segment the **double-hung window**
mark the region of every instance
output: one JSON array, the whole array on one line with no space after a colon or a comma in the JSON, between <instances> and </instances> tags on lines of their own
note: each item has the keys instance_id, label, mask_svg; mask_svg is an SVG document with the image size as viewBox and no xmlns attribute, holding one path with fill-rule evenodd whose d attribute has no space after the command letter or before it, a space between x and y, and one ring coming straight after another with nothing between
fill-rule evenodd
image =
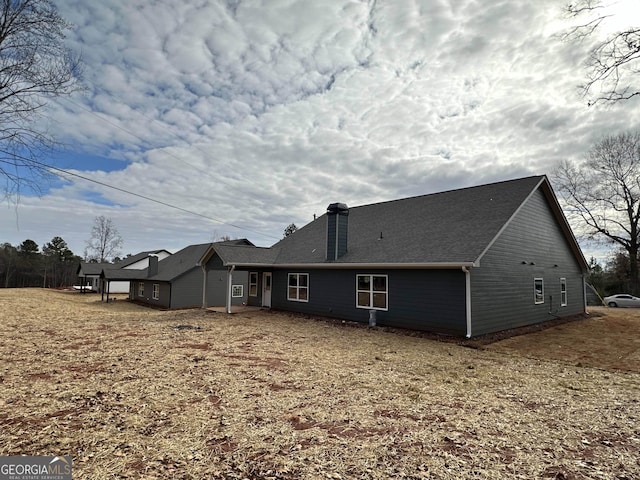
<instances>
[{"instance_id":1,"label":"double-hung window","mask_svg":"<svg viewBox=\"0 0 640 480\"><path fill-rule=\"evenodd\" d=\"M144 282L138 282L138 296L144 296Z\"/></svg>"},{"instance_id":2,"label":"double-hung window","mask_svg":"<svg viewBox=\"0 0 640 480\"><path fill-rule=\"evenodd\" d=\"M288 290L287 299L291 301L308 302L309 294L309 274L305 273L288 273Z\"/></svg>"},{"instance_id":3,"label":"double-hung window","mask_svg":"<svg viewBox=\"0 0 640 480\"><path fill-rule=\"evenodd\" d=\"M250 296L254 297L258 295L258 273L256 272L250 272L249 275L249 296Z\"/></svg>"},{"instance_id":4,"label":"double-hung window","mask_svg":"<svg viewBox=\"0 0 640 480\"><path fill-rule=\"evenodd\" d=\"M560 286L561 302L561 306L567 306L567 285L566 278L560 278Z\"/></svg>"},{"instance_id":5,"label":"double-hung window","mask_svg":"<svg viewBox=\"0 0 640 480\"><path fill-rule=\"evenodd\" d=\"M155 283L153 285L153 299L155 300L159 300L159 293L160 287L159 289L159 284Z\"/></svg>"},{"instance_id":6,"label":"double-hung window","mask_svg":"<svg viewBox=\"0 0 640 480\"><path fill-rule=\"evenodd\" d=\"M380 310L388 310L388 275L358 274L356 277L356 304L357 308L362 308Z\"/></svg>"},{"instance_id":7,"label":"double-hung window","mask_svg":"<svg viewBox=\"0 0 640 480\"><path fill-rule=\"evenodd\" d=\"M544 283L542 278L534 278L534 303L537 304L543 304L544 302Z\"/></svg>"}]
</instances>

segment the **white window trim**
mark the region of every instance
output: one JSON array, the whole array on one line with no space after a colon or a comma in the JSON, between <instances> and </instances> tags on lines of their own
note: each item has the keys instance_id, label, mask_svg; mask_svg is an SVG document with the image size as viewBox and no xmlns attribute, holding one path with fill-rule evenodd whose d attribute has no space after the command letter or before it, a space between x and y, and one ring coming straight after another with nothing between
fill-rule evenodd
<instances>
[{"instance_id":1,"label":"white window trim","mask_svg":"<svg viewBox=\"0 0 640 480\"><path fill-rule=\"evenodd\" d=\"M564 278L560 278L560 290L561 306L567 306L568 302L567 289L567 283L566 278L562 277Z\"/></svg>"},{"instance_id":2,"label":"white window trim","mask_svg":"<svg viewBox=\"0 0 640 480\"><path fill-rule=\"evenodd\" d=\"M534 304L538 305L540 304L544 304L544 279L539 277L535 278L534 279ZM541 299L542 300L538 301L536 291L536 284L537 280L541 282Z\"/></svg>"},{"instance_id":3,"label":"white window trim","mask_svg":"<svg viewBox=\"0 0 640 480\"><path fill-rule=\"evenodd\" d=\"M290 301L308 303L309 301L310 286L309 281L310 281L308 273L288 273L287 280L287 300ZM300 276L306 276L307 280L307 283L306 287L300 287L300 281L299 283ZM307 293L307 299L300 299L300 289L306 289ZM292 275L296 275L296 286L292 287L289 282ZM296 288L297 298L291 297L290 294L290 288Z\"/></svg>"},{"instance_id":4,"label":"white window trim","mask_svg":"<svg viewBox=\"0 0 640 480\"><path fill-rule=\"evenodd\" d=\"M159 295L160 287L158 283L154 283L153 286L152 298L155 300L159 300Z\"/></svg>"},{"instance_id":5,"label":"white window trim","mask_svg":"<svg viewBox=\"0 0 640 480\"><path fill-rule=\"evenodd\" d=\"M355 300L356 308L371 310L388 311L389 303L389 286L388 275L384 274L356 274L355 283L356 281L355 296ZM385 284L386 288L385 292L385 307L383 308L373 306L373 277L385 277ZM370 293L370 306L363 306L358 304L358 292L365 292L365 290L359 290L358 285L358 278L361 276L366 276L371 277L369 295Z\"/></svg>"},{"instance_id":6,"label":"white window trim","mask_svg":"<svg viewBox=\"0 0 640 480\"><path fill-rule=\"evenodd\" d=\"M258 272L249 272L249 296L256 297L258 296ZM251 281L252 275L255 275L255 283ZM251 294L252 288L252 286L255 286L255 293Z\"/></svg>"},{"instance_id":7,"label":"white window trim","mask_svg":"<svg viewBox=\"0 0 640 480\"><path fill-rule=\"evenodd\" d=\"M243 297L243 287L242 283L237 285L232 285L232 298L239 298Z\"/></svg>"},{"instance_id":8,"label":"white window trim","mask_svg":"<svg viewBox=\"0 0 640 480\"><path fill-rule=\"evenodd\" d=\"M142 297L143 295L144 297L144 282L138 282L138 296Z\"/></svg>"}]
</instances>

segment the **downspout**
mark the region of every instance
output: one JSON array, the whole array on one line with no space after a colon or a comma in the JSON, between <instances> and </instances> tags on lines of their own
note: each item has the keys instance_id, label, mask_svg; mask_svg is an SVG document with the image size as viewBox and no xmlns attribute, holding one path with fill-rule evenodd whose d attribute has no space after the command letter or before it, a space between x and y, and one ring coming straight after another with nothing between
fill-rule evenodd
<instances>
[{"instance_id":1,"label":"downspout","mask_svg":"<svg viewBox=\"0 0 640 480\"><path fill-rule=\"evenodd\" d=\"M471 301L471 284L470 271L468 267L464 266L463 265L462 270L465 274L466 306L466 339L471 338L472 333Z\"/></svg>"},{"instance_id":2,"label":"downspout","mask_svg":"<svg viewBox=\"0 0 640 480\"><path fill-rule=\"evenodd\" d=\"M583 295L584 311L586 314L587 310L587 295L586 284L586 280L584 275L582 275L583 291Z\"/></svg>"},{"instance_id":3,"label":"downspout","mask_svg":"<svg viewBox=\"0 0 640 480\"><path fill-rule=\"evenodd\" d=\"M203 281L202 302L202 309L206 309L207 308L206 301L207 279L207 274L206 267L203 263L201 266L203 274Z\"/></svg>"},{"instance_id":4,"label":"downspout","mask_svg":"<svg viewBox=\"0 0 640 480\"><path fill-rule=\"evenodd\" d=\"M228 276L227 280L228 286L227 307L227 313L231 315L232 291L232 277L233 272L235 269L235 265L232 265L230 269L228 271Z\"/></svg>"}]
</instances>

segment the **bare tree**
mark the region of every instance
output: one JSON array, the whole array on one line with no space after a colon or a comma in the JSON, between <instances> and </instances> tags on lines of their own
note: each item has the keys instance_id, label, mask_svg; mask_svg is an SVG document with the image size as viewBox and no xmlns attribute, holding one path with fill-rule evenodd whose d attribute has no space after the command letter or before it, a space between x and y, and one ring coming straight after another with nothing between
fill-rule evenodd
<instances>
[{"instance_id":1,"label":"bare tree","mask_svg":"<svg viewBox=\"0 0 640 480\"><path fill-rule=\"evenodd\" d=\"M86 261L94 260L100 262L105 262L121 254L120 249L123 243L123 240L114 224L112 220L103 216L99 216L94 219L94 224L91 231L91 237L86 243L84 255Z\"/></svg>"},{"instance_id":2,"label":"bare tree","mask_svg":"<svg viewBox=\"0 0 640 480\"><path fill-rule=\"evenodd\" d=\"M586 62L587 72L586 82L579 87L590 105L600 102L616 102L629 99L640 94L640 27L630 27L625 30L605 35L603 40L597 40L591 50ZM606 14L605 6L601 0L579 0L566 6L565 11L568 17L579 22L568 31L565 37L572 40L583 41L594 38L601 31L603 24L612 15Z\"/></svg>"},{"instance_id":3,"label":"bare tree","mask_svg":"<svg viewBox=\"0 0 640 480\"><path fill-rule=\"evenodd\" d=\"M553 178L559 196L566 205L568 216L580 219L586 238L604 240L620 246L628 255L630 268L630 283L633 294L639 294L638 271L638 254L640 247L640 131L633 133L625 133L606 137L592 147L583 163L564 162L556 171Z\"/></svg>"},{"instance_id":4,"label":"bare tree","mask_svg":"<svg viewBox=\"0 0 640 480\"><path fill-rule=\"evenodd\" d=\"M231 236L227 234L220 234L216 228L213 232L212 237L212 242L220 242L233 240Z\"/></svg>"},{"instance_id":5,"label":"bare tree","mask_svg":"<svg viewBox=\"0 0 640 480\"><path fill-rule=\"evenodd\" d=\"M6 179L5 195L9 197L19 194L21 185L37 190L46 171L46 154L56 143L44 128L38 127L36 122L41 116L48 99L69 94L78 88L80 73L80 59L72 54L65 44L65 32L70 26L59 14L52 0L0 0L0 175Z\"/></svg>"}]
</instances>

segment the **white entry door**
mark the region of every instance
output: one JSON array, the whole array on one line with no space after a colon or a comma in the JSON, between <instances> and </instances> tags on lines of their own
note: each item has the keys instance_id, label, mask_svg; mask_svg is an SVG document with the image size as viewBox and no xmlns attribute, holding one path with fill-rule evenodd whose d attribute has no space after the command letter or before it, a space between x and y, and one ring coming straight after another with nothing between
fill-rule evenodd
<instances>
[{"instance_id":1,"label":"white entry door","mask_svg":"<svg viewBox=\"0 0 640 480\"><path fill-rule=\"evenodd\" d=\"M263 272L262 293L262 306L270 308L271 306L272 277L271 272Z\"/></svg>"}]
</instances>

